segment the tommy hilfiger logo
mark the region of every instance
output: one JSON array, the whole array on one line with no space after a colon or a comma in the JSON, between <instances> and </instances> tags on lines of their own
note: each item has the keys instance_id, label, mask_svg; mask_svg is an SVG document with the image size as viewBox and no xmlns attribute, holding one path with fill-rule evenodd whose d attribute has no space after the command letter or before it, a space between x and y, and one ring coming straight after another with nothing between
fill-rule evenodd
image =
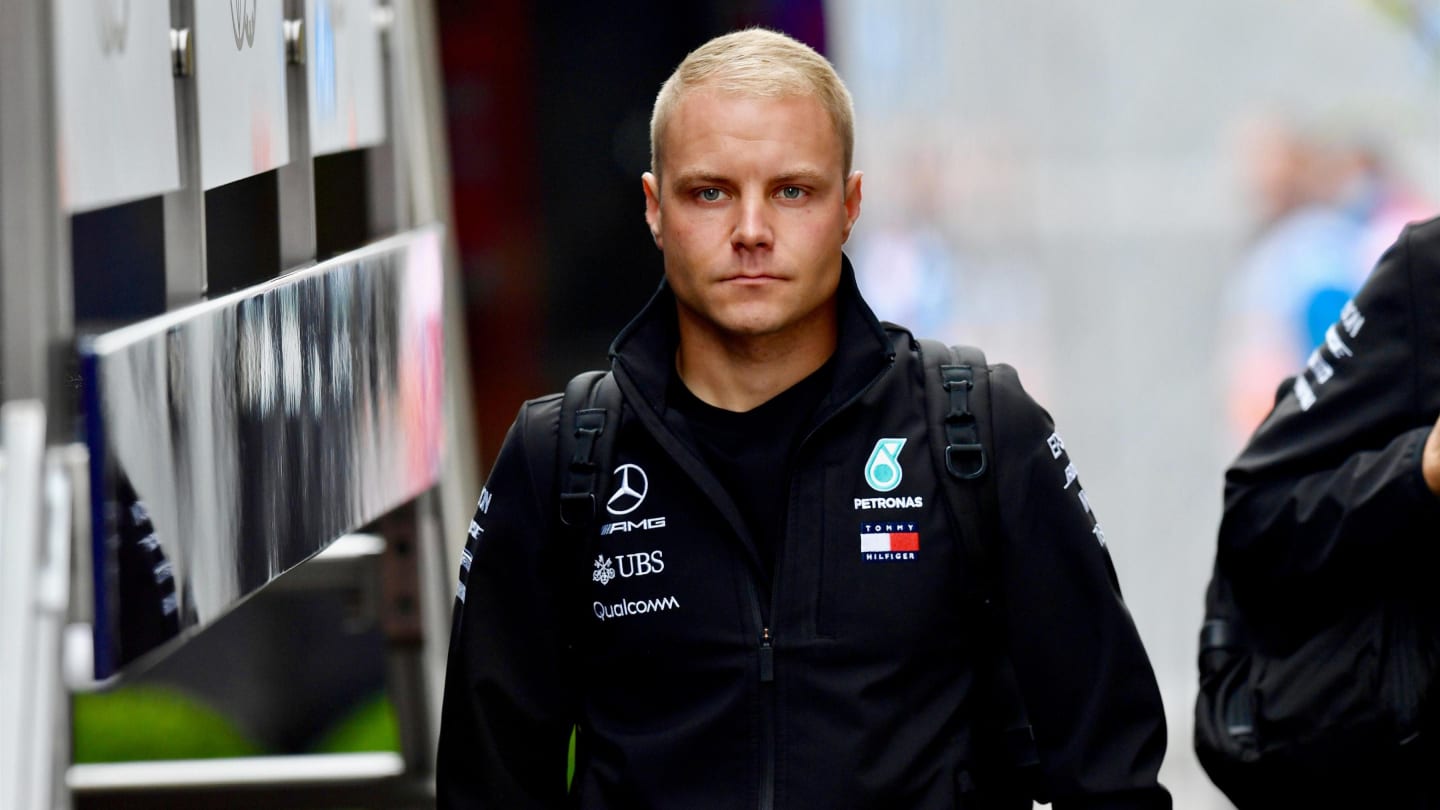
<instances>
[{"instance_id":1,"label":"tommy hilfiger logo","mask_svg":"<svg viewBox=\"0 0 1440 810\"><path fill-rule=\"evenodd\" d=\"M917 559L920 546L920 537L917 524L910 522L888 523L865 523L861 525L860 536L860 549L863 560L868 562L913 560Z\"/></svg>"}]
</instances>

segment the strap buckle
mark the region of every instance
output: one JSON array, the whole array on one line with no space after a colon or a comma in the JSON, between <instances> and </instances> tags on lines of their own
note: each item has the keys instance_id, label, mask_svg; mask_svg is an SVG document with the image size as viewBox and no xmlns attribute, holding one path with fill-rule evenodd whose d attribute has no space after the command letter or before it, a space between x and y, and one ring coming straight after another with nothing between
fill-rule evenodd
<instances>
[{"instance_id":1,"label":"strap buckle","mask_svg":"<svg viewBox=\"0 0 1440 810\"><path fill-rule=\"evenodd\" d=\"M597 469L597 465L593 458L595 445L602 431L601 427L577 426L575 431L576 443L576 448L574 456L570 462L570 469L575 472L589 472ZM581 413L576 422L580 422L585 415Z\"/></svg>"},{"instance_id":2,"label":"strap buckle","mask_svg":"<svg viewBox=\"0 0 1440 810\"><path fill-rule=\"evenodd\" d=\"M605 413L603 409L591 408L577 411L574 420L575 426L574 433L575 441L573 457L569 460L566 487L560 494L560 515L563 524L570 527L581 527L593 520L597 512L595 490L599 465L594 457L597 443L605 425Z\"/></svg>"},{"instance_id":3,"label":"strap buckle","mask_svg":"<svg viewBox=\"0 0 1440 810\"><path fill-rule=\"evenodd\" d=\"M596 499L594 493L584 492L562 492L560 496L560 516L563 524L569 527L580 527L592 520L596 512Z\"/></svg>"},{"instance_id":4,"label":"strap buckle","mask_svg":"<svg viewBox=\"0 0 1440 810\"><path fill-rule=\"evenodd\" d=\"M947 373L943 380L943 387L947 392L958 387L964 387L966 390L973 389L974 385L973 380L967 377L953 376ZM958 369L965 368L968 372L968 367L958 367L948 366L943 369L948 372L952 369Z\"/></svg>"},{"instance_id":5,"label":"strap buckle","mask_svg":"<svg viewBox=\"0 0 1440 810\"><path fill-rule=\"evenodd\" d=\"M951 443L945 449L945 459L947 470L953 475L964 480L971 480L979 477L984 474L987 468L987 458L983 445L976 443L967 443L963 444Z\"/></svg>"}]
</instances>

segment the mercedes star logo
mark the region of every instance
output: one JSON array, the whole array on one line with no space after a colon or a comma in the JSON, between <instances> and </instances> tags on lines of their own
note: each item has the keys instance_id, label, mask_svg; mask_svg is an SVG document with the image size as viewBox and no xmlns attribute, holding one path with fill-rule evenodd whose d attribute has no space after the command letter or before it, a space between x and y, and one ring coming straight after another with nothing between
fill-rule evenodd
<instances>
[{"instance_id":1,"label":"mercedes star logo","mask_svg":"<svg viewBox=\"0 0 1440 810\"><path fill-rule=\"evenodd\" d=\"M624 515L633 512L641 505L648 491L648 478L643 469L634 464L622 464L613 471L619 483L617 488L606 503L607 511L614 515Z\"/></svg>"}]
</instances>

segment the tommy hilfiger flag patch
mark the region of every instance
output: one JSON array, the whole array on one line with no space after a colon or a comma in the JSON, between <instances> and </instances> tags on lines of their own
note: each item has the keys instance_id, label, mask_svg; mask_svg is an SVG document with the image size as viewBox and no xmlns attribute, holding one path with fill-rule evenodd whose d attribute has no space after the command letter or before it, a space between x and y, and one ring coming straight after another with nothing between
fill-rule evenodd
<instances>
[{"instance_id":1,"label":"tommy hilfiger flag patch","mask_svg":"<svg viewBox=\"0 0 1440 810\"><path fill-rule=\"evenodd\" d=\"M898 523L865 523L860 526L860 549L863 561L883 561L916 560L920 546L920 537L917 524L910 522Z\"/></svg>"}]
</instances>

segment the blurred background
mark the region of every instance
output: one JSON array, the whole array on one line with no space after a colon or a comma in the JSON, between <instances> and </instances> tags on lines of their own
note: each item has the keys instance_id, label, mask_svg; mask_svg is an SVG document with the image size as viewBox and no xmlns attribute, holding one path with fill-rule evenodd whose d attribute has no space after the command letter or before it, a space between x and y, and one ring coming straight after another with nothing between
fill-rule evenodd
<instances>
[{"instance_id":1,"label":"blurred background","mask_svg":"<svg viewBox=\"0 0 1440 810\"><path fill-rule=\"evenodd\" d=\"M1169 713L1170 751L1163 776L1181 809L1228 807L1198 768L1190 743L1197 638L1218 526L1223 470L1267 409L1279 380L1294 371L1404 223L1440 209L1440 4L1415 0L1215 0L1157 3L1140 0L896 0L674 3L439 3L457 221L483 463L488 461L522 398L559 388L573 372L601 365L610 339L653 290L662 266L643 225L639 176L648 163L648 115L657 87L691 47L735 26L757 24L783 29L827 53L849 85L857 107L857 167L865 171L865 207L848 249L877 314L936 337L983 346L993 361L1010 362L1055 417L1092 493L1129 604L1154 663Z\"/></svg>"},{"instance_id":2,"label":"blurred background","mask_svg":"<svg viewBox=\"0 0 1440 810\"><path fill-rule=\"evenodd\" d=\"M657 89L687 52L716 34L755 24L782 30L826 53L850 86L857 109L857 167L865 172L865 207L847 250L876 313L925 335L982 346L994 362L1010 363L1055 418L1080 469L1166 700L1171 741L1163 777L1183 810L1229 807L1199 770L1190 743L1197 645L1227 463L1404 223L1440 212L1440 0L719 0L596 2L563 0L232 0L227 18L206 0L160 3L0 1L0 211L1 397L49 398L50 427L41 422L34 450L77 442L75 337L171 315L230 291L256 296L291 272L435 222L446 224L446 466L430 490L385 504L320 567L309 562L205 620L214 626L134 668L122 687L71 677L61 700L74 717L73 747L61 764L389 751L406 753L400 773L424 784L404 795L424 807L453 577L481 480L522 400L559 389L574 372L603 366L611 339L653 292L663 268L643 221L649 114ZM49 46L86 55L96 76L125 60L151 59L168 112L145 114L132 94L90 93L179 140L162 146L174 177L140 195L82 205L64 198L66 108L54 123ZM203 179L195 157L215 154L195 108L232 95L200 89L200 79L231 74L269 83L292 127L252 126L242 178ZM384 100L385 127L332 150L311 142L302 112L337 114L334 78L356 75L363 61ZM238 57L271 73L189 67L180 27L232 37ZM80 807L129 806L131 786L114 781L78 794ZM0 522L10 581L33 580L15 559L14 515ZM335 44L346 17L369 56L346 64ZM101 37L29 37L53 8L62 34L83 23ZM242 49L243 18L260 10L268 50ZM126 19L173 50L125 48ZM61 318L35 312L15 291L58 299ZM31 741L0 734L0 770ZM58 619L92 614L82 586ZM385 804L352 774L354 804ZM182 379L167 401L206 404ZM33 391L24 391L11 368L40 368ZM109 151L89 147L72 151L113 169ZM235 806L275 805L233 790ZM151 534L171 543L176 529L156 523ZM269 758L247 765L265 777L275 766ZM35 635L58 643L60 622ZM293 159L269 152L286 137Z\"/></svg>"}]
</instances>

